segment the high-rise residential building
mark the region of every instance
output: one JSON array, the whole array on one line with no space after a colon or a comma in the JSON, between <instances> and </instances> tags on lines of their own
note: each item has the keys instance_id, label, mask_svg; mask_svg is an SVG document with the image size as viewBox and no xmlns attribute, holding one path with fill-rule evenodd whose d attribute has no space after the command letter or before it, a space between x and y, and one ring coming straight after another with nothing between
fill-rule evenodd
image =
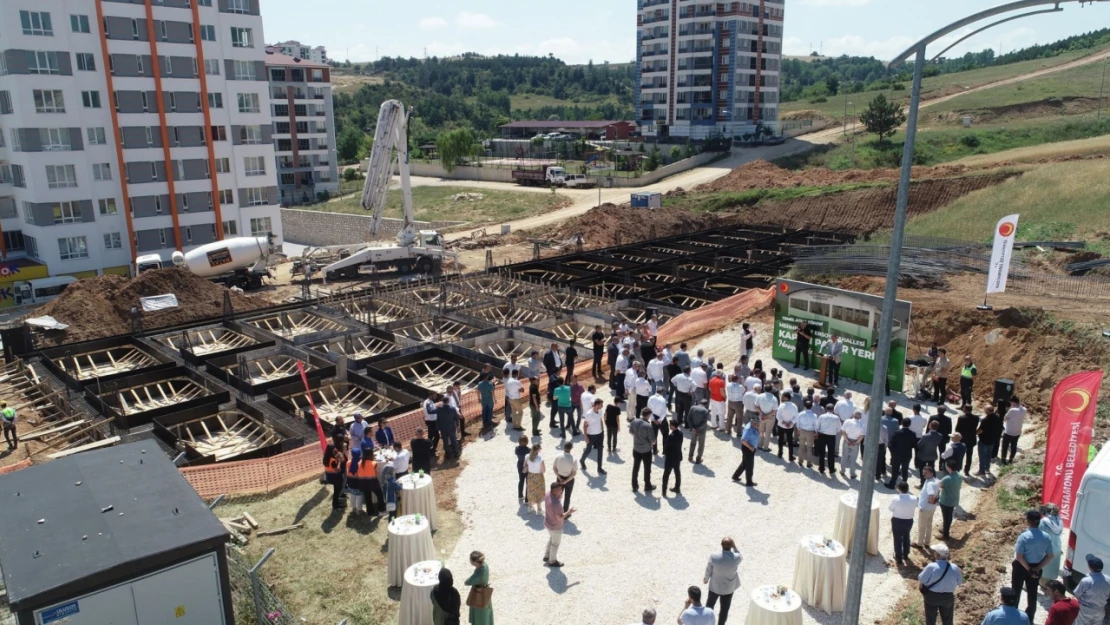
<instances>
[{"instance_id":1,"label":"high-rise residential building","mask_svg":"<svg viewBox=\"0 0 1110 625\"><path fill-rule=\"evenodd\" d=\"M295 40L287 41L269 45L267 48L275 52L298 59L310 61L317 63L327 64L329 60L324 46L311 47Z\"/></svg>"},{"instance_id":2,"label":"high-rise residential building","mask_svg":"<svg viewBox=\"0 0 1110 625\"><path fill-rule=\"evenodd\" d=\"M184 250L225 237L272 233L281 238L280 211L259 0L5 0L0 7L0 205L5 259L24 256L46 265L50 274L128 273L136 256L155 253L168 262L174 250Z\"/></svg>"},{"instance_id":3,"label":"high-rise residential building","mask_svg":"<svg viewBox=\"0 0 1110 625\"><path fill-rule=\"evenodd\" d=\"M315 201L320 192L334 193L339 189L330 70L328 65L300 59L275 52L266 52L267 75L270 85L271 109L276 153L279 195L282 204L297 204Z\"/></svg>"},{"instance_id":4,"label":"high-rise residential building","mask_svg":"<svg viewBox=\"0 0 1110 625\"><path fill-rule=\"evenodd\" d=\"M777 126L783 33L784 0L750 0L746 2L707 2L703 0L638 0L637 27L637 118L643 135L649 137L686 137L701 139L715 135L738 136L751 131L760 123L773 128Z\"/></svg>"}]
</instances>

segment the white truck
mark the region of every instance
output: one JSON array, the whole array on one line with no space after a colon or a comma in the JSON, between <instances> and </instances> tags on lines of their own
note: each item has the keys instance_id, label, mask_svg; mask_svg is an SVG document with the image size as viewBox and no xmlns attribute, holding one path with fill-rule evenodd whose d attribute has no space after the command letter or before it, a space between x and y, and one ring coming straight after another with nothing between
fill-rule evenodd
<instances>
[{"instance_id":1,"label":"white truck","mask_svg":"<svg viewBox=\"0 0 1110 625\"><path fill-rule=\"evenodd\" d=\"M272 276L265 265L273 251L273 236L263 237L240 237L222 240L202 245L186 253L175 251L171 257L172 265L184 268L196 275L230 287L234 286L247 290L261 288L263 278ZM136 257L136 274L147 270L161 268L165 265L157 254Z\"/></svg>"},{"instance_id":2,"label":"white truck","mask_svg":"<svg viewBox=\"0 0 1110 625\"><path fill-rule=\"evenodd\" d=\"M361 246L330 246L322 249L338 253L342 257L321 269L324 279L340 277L357 278L365 267L377 271L393 269L402 274L412 273L429 274L440 272L444 258L457 259L457 255L446 250L442 236L436 230L416 230L411 188L408 149L407 124L412 111L396 100L386 100L381 106L361 202L362 209L373 212L370 230L371 237L376 237L381 226L394 164L399 163L402 194L403 220L395 243L368 243Z\"/></svg>"},{"instance_id":3,"label":"white truck","mask_svg":"<svg viewBox=\"0 0 1110 625\"><path fill-rule=\"evenodd\" d=\"M1086 555L1093 554L1106 562L1110 562L1110 481L1110 442L1107 443L1089 465L1081 480L1071 521L1068 542L1065 550L1064 561L1061 571L1061 577L1068 588L1073 588L1088 572Z\"/></svg>"},{"instance_id":4,"label":"white truck","mask_svg":"<svg viewBox=\"0 0 1110 625\"><path fill-rule=\"evenodd\" d=\"M566 174L564 183L567 188L579 188L583 189L588 188L592 188L597 185L596 179L590 179L586 174Z\"/></svg>"}]
</instances>

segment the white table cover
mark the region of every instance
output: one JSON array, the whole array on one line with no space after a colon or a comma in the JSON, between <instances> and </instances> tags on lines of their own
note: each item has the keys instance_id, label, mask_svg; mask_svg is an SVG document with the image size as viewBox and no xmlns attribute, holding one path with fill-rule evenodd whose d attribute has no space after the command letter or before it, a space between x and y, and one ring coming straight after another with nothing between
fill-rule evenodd
<instances>
[{"instance_id":1,"label":"white table cover","mask_svg":"<svg viewBox=\"0 0 1110 625\"><path fill-rule=\"evenodd\" d=\"M840 496L837 510L835 516L833 533L832 537L843 545L850 552L854 533L854 526L858 501L858 493L854 490ZM867 549L868 554L875 555L879 553L878 545L879 529L879 502L873 496L871 507L871 516L868 534Z\"/></svg>"},{"instance_id":2,"label":"white table cover","mask_svg":"<svg viewBox=\"0 0 1110 625\"><path fill-rule=\"evenodd\" d=\"M428 519L421 514L418 522L415 514L396 518L388 527L388 576L389 586L401 587L406 569L415 563L434 558L435 554Z\"/></svg>"},{"instance_id":3,"label":"white table cover","mask_svg":"<svg viewBox=\"0 0 1110 625\"><path fill-rule=\"evenodd\" d=\"M845 599L847 567L845 548L838 542L819 535L808 535L801 538L797 552L792 587L806 604L829 613L843 611Z\"/></svg>"},{"instance_id":4,"label":"white table cover","mask_svg":"<svg viewBox=\"0 0 1110 625\"><path fill-rule=\"evenodd\" d=\"M744 621L746 625L802 625L802 602L800 596L794 591L784 587L774 586L761 586L752 591L747 615Z\"/></svg>"},{"instance_id":5,"label":"white table cover","mask_svg":"<svg viewBox=\"0 0 1110 625\"><path fill-rule=\"evenodd\" d=\"M407 515L419 513L430 520L432 530L438 529L438 518L435 494L432 477L427 474L410 473L398 480L402 487L401 496L401 511Z\"/></svg>"},{"instance_id":6,"label":"white table cover","mask_svg":"<svg viewBox=\"0 0 1110 625\"><path fill-rule=\"evenodd\" d=\"M398 625L432 625L432 614L431 591L438 582L438 575L441 568L441 562L434 560L416 562L404 571Z\"/></svg>"}]
</instances>

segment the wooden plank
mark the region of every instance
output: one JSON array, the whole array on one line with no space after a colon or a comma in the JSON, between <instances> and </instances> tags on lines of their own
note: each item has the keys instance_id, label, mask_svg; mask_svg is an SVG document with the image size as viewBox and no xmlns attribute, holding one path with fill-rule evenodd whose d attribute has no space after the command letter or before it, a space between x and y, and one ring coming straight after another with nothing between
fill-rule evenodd
<instances>
[{"instance_id":1,"label":"wooden plank","mask_svg":"<svg viewBox=\"0 0 1110 625\"><path fill-rule=\"evenodd\" d=\"M80 426L85 420L81 419L76 421L70 422L63 425L43 430L44 429L37 430L20 436L20 441L27 441L36 440L48 435L65 432Z\"/></svg>"},{"instance_id":2,"label":"wooden plank","mask_svg":"<svg viewBox=\"0 0 1110 625\"><path fill-rule=\"evenodd\" d=\"M261 531L256 533L257 537L283 534L293 530L299 529L303 527L303 523L298 523L296 524L271 530Z\"/></svg>"},{"instance_id":3,"label":"wooden plank","mask_svg":"<svg viewBox=\"0 0 1110 625\"><path fill-rule=\"evenodd\" d=\"M120 436L114 436L103 440L71 448L47 456L52 459L57 459L69 456L78 453L95 449L112 446L120 440Z\"/></svg>"}]
</instances>

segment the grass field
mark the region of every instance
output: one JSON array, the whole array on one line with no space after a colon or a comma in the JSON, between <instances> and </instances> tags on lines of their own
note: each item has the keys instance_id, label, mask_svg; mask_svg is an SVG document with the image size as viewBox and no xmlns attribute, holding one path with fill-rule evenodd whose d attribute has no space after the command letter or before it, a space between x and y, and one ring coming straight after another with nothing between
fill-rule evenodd
<instances>
[{"instance_id":1,"label":"grass field","mask_svg":"<svg viewBox=\"0 0 1110 625\"><path fill-rule=\"evenodd\" d=\"M836 193L886 185L888 183L856 183L817 187L768 188L734 192L695 193L666 199L665 203L666 207L676 207L697 212L720 212L731 211L738 208L755 206L764 201L786 201L803 198L819 197Z\"/></svg>"},{"instance_id":2,"label":"grass field","mask_svg":"<svg viewBox=\"0 0 1110 625\"><path fill-rule=\"evenodd\" d=\"M935 127L919 131L915 148L915 165L933 165L946 163L978 155L987 155L1014 149L1103 136L1110 133L1110 116L1097 122L1090 115L1079 118L1016 120L1006 124L992 124L965 128ZM785 159L777 164L794 169L821 167L837 170L900 166L905 134L900 132L880 146L873 135L857 135L855 147L843 143Z\"/></svg>"},{"instance_id":3,"label":"grass field","mask_svg":"<svg viewBox=\"0 0 1110 625\"><path fill-rule=\"evenodd\" d=\"M615 96L601 97L578 100L565 100L546 95L534 94L520 94L510 96L512 110L531 110L549 106L596 106L607 103L619 103L619 98Z\"/></svg>"},{"instance_id":4,"label":"grass field","mask_svg":"<svg viewBox=\"0 0 1110 625\"><path fill-rule=\"evenodd\" d=\"M1069 62L1094 53L1099 50L1088 50L1068 53L1047 59L1040 59L927 78L923 79L923 99L934 98L998 81ZM844 115L846 97L842 94L822 103L812 103L806 100L783 103L779 110L784 115L800 111L813 111L827 118L841 119ZM910 84L907 82L903 91L869 91L847 95L847 100L853 104L858 114L877 94L882 93L899 101L908 102ZM955 99L951 104L959 106L963 99ZM852 116L852 105L848 106L848 113ZM1097 84L1094 93L1097 97ZM1089 69L1085 67L1077 70Z\"/></svg>"},{"instance_id":5,"label":"grass field","mask_svg":"<svg viewBox=\"0 0 1110 625\"><path fill-rule=\"evenodd\" d=\"M472 224L495 223L534 215L565 206L570 200L564 196L550 193L498 191L460 187L419 186L412 189L415 218L424 221L446 220L455 221L466 221ZM307 210L356 214L368 214L360 206L361 195L356 193L337 200L312 206ZM390 189L384 216L400 218L402 214L402 202L400 189ZM482 200L454 200L453 196L461 193L481 194Z\"/></svg>"},{"instance_id":6,"label":"grass field","mask_svg":"<svg viewBox=\"0 0 1110 625\"><path fill-rule=\"evenodd\" d=\"M1052 159L1076 156L1080 157L1098 154L1110 154L1110 134L1091 138L1068 141L1062 141L1008 150L991 154L970 156L956 161L956 163L976 167L986 166L994 163L1007 162L1025 163L1045 159Z\"/></svg>"},{"instance_id":7,"label":"grass field","mask_svg":"<svg viewBox=\"0 0 1110 625\"><path fill-rule=\"evenodd\" d=\"M1012 213L1020 214L1018 240L1057 240L1077 238L1087 240L1089 248L1105 255L1110 255L1110 240L1093 236L1110 230L1110 160L1076 161L1040 166L1011 181L967 195L942 210L915 218L908 223L907 232L918 235L988 241L998 220Z\"/></svg>"}]
</instances>

